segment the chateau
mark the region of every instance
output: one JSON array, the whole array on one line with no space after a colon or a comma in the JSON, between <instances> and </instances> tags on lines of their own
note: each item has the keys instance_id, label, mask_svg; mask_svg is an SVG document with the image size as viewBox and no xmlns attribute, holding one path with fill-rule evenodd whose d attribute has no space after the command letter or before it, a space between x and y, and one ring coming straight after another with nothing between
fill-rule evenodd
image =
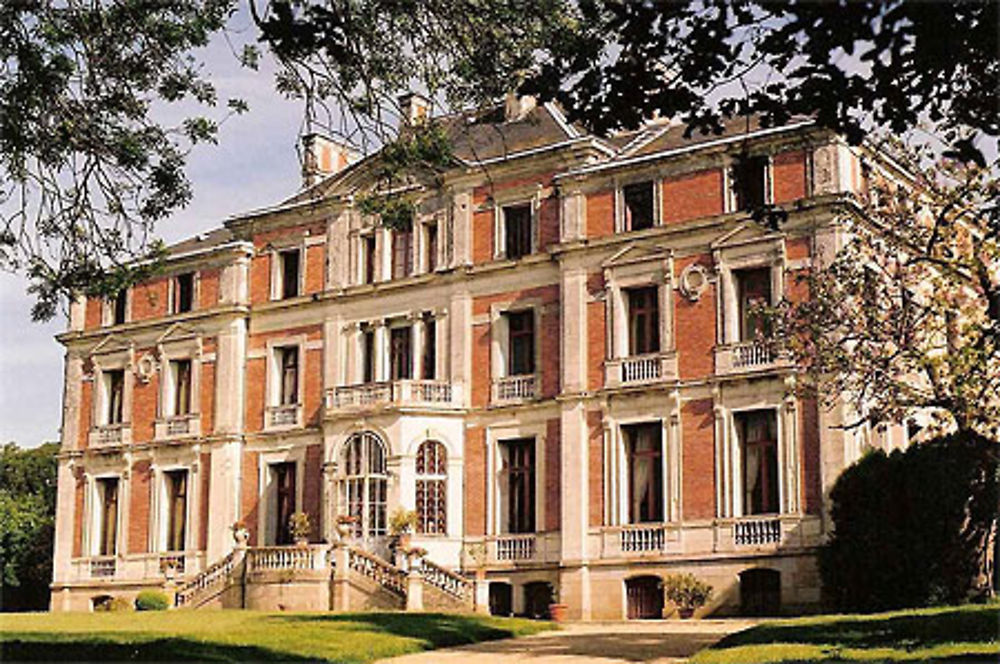
<instances>
[{"instance_id":1,"label":"chateau","mask_svg":"<svg viewBox=\"0 0 1000 664\"><path fill-rule=\"evenodd\" d=\"M560 602L573 620L669 617L660 582L668 572L691 573L716 589L703 614L760 614L806 610L821 600L815 550L830 529L826 494L839 473L867 445L905 445L902 428L843 430L847 404L829 409L800 396L801 371L767 337L755 304L808 296L797 277L844 241L836 219L864 189L871 170L892 168L876 155L802 119L771 129L740 119L720 135L684 137L684 125L655 121L639 131L603 140L571 125L556 106L513 97L489 114L432 118L427 101L413 94L404 101L411 122L442 122L451 137L457 163L434 182L414 182L401 193L418 201L412 227L392 229L359 211L356 198L372 189L377 155L362 159L331 139L307 136L303 190L276 206L235 216L218 228L170 247L165 271L110 300L82 299L72 304L68 331L58 336L66 351L52 610L88 610L101 598L167 586L182 606L228 606L265 609L446 608L538 615ZM390 552L389 518L399 507L417 512L412 544L424 550L406 559ZM777 232L752 220L748 211L766 204L778 206L788 217ZM293 542L288 520L299 511L310 517L309 545Z\"/></svg>"}]
</instances>

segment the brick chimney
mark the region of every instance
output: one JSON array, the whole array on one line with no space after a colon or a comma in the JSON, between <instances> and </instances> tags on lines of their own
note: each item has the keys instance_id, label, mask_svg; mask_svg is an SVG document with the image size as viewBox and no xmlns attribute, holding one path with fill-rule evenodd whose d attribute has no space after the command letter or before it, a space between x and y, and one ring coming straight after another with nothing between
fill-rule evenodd
<instances>
[{"instance_id":1,"label":"brick chimney","mask_svg":"<svg viewBox=\"0 0 1000 664\"><path fill-rule=\"evenodd\" d=\"M534 96L526 95L520 95L512 91L507 93L505 100L505 120L508 122L514 122L522 119L536 107L537 101Z\"/></svg>"},{"instance_id":2,"label":"brick chimney","mask_svg":"<svg viewBox=\"0 0 1000 664\"><path fill-rule=\"evenodd\" d=\"M309 187L325 177L335 174L358 159L359 155L354 149L344 143L316 133L309 133L302 137L302 183L303 189Z\"/></svg>"},{"instance_id":3,"label":"brick chimney","mask_svg":"<svg viewBox=\"0 0 1000 664\"><path fill-rule=\"evenodd\" d=\"M414 92L410 92L399 97L398 103L403 121L411 125L430 118L431 114L431 101L423 95Z\"/></svg>"}]
</instances>

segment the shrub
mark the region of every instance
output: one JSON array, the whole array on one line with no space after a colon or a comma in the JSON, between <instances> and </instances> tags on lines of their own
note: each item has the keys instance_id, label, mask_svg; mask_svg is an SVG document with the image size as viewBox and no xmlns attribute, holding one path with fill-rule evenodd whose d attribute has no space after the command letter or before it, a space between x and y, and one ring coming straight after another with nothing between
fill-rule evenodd
<instances>
[{"instance_id":1,"label":"shrub","mask_svg":"<svg viewBox=\"0 0 1000 664\"><path fill-rule=\"evenodd\" d=\"M139 592L135 600L135 608L139 611L159 611L166 610L169 605L169 600L166 594L157 590L144 590Z\"/></svg>"},{"instance_id":2,"label":"shrub","mask_svg":"<svg viewBox=\"0 0 1000 664\"><path fill-rule=\"evenodd\" d=\"M704 605L711 597L713 590L712 586L698 579L690 574L668 574L663 580L664 597L681 609L696 609Z\"/></svg>"},{"instance_id":3,"label":"shrub","mask_svg":"<svg viewBox=\"0 0 1000 664\"><path fill-rule=\"evenodd\" d=\"M116 596L107 596L95 600L93 608L95 612L114 612L131 611L133 607L132 603L122 597Z\"/></svg>"},{"instance_id":4,"label":"shrub","mask_svg":"<svg viewBox=\"0 0 1000 664\"><path fill-rule=\"evenodd\" d=\"M820 570L826 601L843 611L878 611L945 603L952 604L981 598L989 592L989 572L992 559L990 543L996 532L998 492L997 470L999 445L975 434L956 434L888 454L875 450L844 471L831 491L834 534L820 552Z\"/></svg>"},{"instance_id":5,"label":"shrub","mask_svg":"<svg viewBox=\"0 0 1000 664\"><path fill-rule=\"evenodd\" d=\"M391 535L396 536L402 534L411 532L415 529L418 522L418 515L416 511L398 508L390 515L389 522L389 531Z\"/></svg>"}]
</instances>

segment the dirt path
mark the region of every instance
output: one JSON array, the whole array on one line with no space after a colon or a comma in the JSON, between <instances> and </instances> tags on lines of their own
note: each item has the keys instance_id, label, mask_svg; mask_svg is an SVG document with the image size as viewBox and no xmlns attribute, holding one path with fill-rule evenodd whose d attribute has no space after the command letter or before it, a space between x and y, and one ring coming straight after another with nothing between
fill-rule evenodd
<instances>
[{"instance_id":1,"label":"dirt path","mask_svg":"<svg viewBox=\"0 0 1000 664\"><path fill-rule=\"evenodd\" d=\"M531 664L629 664L640 662L663 664L682 661L697 651L714 643L727 634L752 626L756 622L745 620L704 620L700 621L652 621L617 623L588 623L568 624L561 630L515 639L509 639L421 653L385 660L383 664L510 664L526 661Z\"/></svg>"}]
</instances>

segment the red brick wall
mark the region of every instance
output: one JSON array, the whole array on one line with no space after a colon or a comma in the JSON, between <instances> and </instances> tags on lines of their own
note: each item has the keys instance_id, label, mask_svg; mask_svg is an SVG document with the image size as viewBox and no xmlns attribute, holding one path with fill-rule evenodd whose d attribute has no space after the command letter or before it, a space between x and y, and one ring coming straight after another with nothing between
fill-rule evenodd
<instances>
[{"instance_id":1,"label":"red brick wall","mask_svg":"<svg viewBox=\"0 0 1000 664\"><path fill-rule=\"evenodd\" d=\"M464 530L466 536L476 536L485 534L486 521L486 470L485 447L485 430L481 427L470 427L466 429L464 457Z\"/></svg>"},{"instance_id":2,"label":"red brick wall","mask_svg":"<svg viewBox=\"0 0 1000 664\"><path fill-rule=\"evenodd\" d=\"M472 364L473 370L471 378L471 402L473 407L485 407L489 401L492 370L492 365L490 355L490 326L487 322L472 326Z\"/></svg>"},{"instance_id":3,"label":"red brick wall","mask_svg":"<svg viewBox=\"0 0 1000 664\"><path fill-rule=\"evenodd\" d=\"M714 370L713 348L715 343L716 309L716 301L715 286L711 285L702 292L698 301L692 302L678 294L674 296L675 307L674 311L675 321L676 344L678 355L679 372L682 379L691 379L713 375ZM696 262L701 264L707 269L711 269L711 257L707 255L681 258L676 261L675 268L679 274L688 264Z\"/></svg>"},{"instance_id":4,"label":"red brick wall","mask_svg":"<svg viewBox=\"0 0 1000 664\"><path fill-rule=\"evenodd\" d=\"M87 330L99 328L101 326L102 312L102 302L100 298L92 297L86 299L85 310L85 320L84 325Z\"/></svg>"},{"instance_id":5,"label":"red brick wall","mask_svg":"<svg viewBox=\"0 0 1000 664\"><path fill-rule=\"evenodd\" d=\"M78 447L81 449L87 449L89 441L89 433L92 425L93 409L92 398L93 400L93 389L94 385L93 381L85 381L81 383L79 411L79 418Z\"/></svg>"},{"instance_id":6,"label":"red brick wall","mask_svg":"<svg viewBox=\"0 0 1000 664\"><path fill-rule=\"evenodd\" d=\"M128 553L142 553L148 551L149 523L151 498L150 461L140 461L132 465L131 472L131 479L127 546Z\"/></svg>"},{"instance_id":7,"label":"red brick wall","mask_svg":"<svg viewBox=\"0 0 1000 664\"><path fill-rule=\"evenodd\" d=\"M548 531L560 531L561 511L561 422L559 418L548 419L546 431L545 446L545 505L546 509L544 529Z\"/></svg>"},{"instance_id":8,"label":"red brick wall","mask_svg":"<svg viewBox=\"0 0 1000 664\"><path fill-rule=\"evenodd\" d=\"M662 186L663 197L662 206L664 223L668 224L711 215L720 214L724 211L723 192L723 171L719 169L711 169L664 179Z\"/></svg>"},{"instance_id":9,"label":"red brick wall","mask_svg":"<svg viewBox=\"0 0 1000 664\"><path fill-rule=\"evenodd\" d=\"M318 426L321 422L323 401L322 390L323 353L322 349L315 349L304 352L304 369L306 373L304 377L303 414L304 422L308 425Z\"/></svg>"},{"instance_id":10,"label":"red brick wall","mask_svg":"<svg viewBox=\"0 0 1000 664\"><path fill-rule=\"evenodd\" d=\"M494 213L492 209L480 210L481 201L475 198L472 217L472 259L475 264L491 261L494 254Z\"/></svg>"},{"instance_id":11,"label":"red brick wall","mask_svg":"<svg viewBox=\"0 0 1000 664\"><path fill-rule=\"evenodd\" d=\"M246 402L245 429L249 432L257 432L263 428L264 409L266 386L266 358L248 358L246 362L245 377Z\"/></svg>"},{"instance_id":12,"label":"red brick wall","mask_svg":"<svg viewBox=\"0 0 1000 664\"><path fill-rule=\"evenodd\" d=\"M82 557L83 527L83 519L85 488L85 482L82 472L76 473L75 471L74 476L75 485L74 498L73 554L74 557Z\"/></svg>"},{"instance_id":13,"label":"red brick wall","mask_svg":"<svg viewBox=\"0 0 1000 664\"><path fill-rule=\"evenodd\" d=\"M214 404L216 362L200 364L200 389L199 404L202 435L208 435L212 433L214 429Z\"/></svg>"},{"instance_id":14,"label":"red brick wall","mask_svg":"<svg viewBox=\"0 0 1000 664\"><path fill-rule=\"evenodd\" d=\"M156 373L151 376L149 381L145 383L137 379L132 382L132 410L131 417L133 442L145 442L154 439L154 422L157 416L157 406L160 387L159 383L162 374ZM140 358L144 353L153 351L153 349L147 349L136 352Z\"/></svg>"},{"instance_id":15,"label":"red brick wall","mask_svg":"<svg viewBox=\"0 0 1000 664\"><path fill-rule=\"evenodd\" d=\"M820 514L822 507L822 492L820 470L821 463L820 454L820 441L818 405L816 399L802 399L799 404L799 424L801 444L802 474L802 479L805 512L811 514Z\"/></svg>"},{"instance_id":16,"label":"red brick wall","mask_svg":"<svg viewBox=\"0 0 1000 664\"><path fill-rule=\"evenodd\" d=\"M811 240L807 237L800 237L786 240L786 256L788 260L797 260L809 258L811 254Z\"/></svg>"},{"instance_id":17,"label":"red brick wall","mask_svg":"<svg viewBox=\"0 0 1000 664\"><path fill-rule=\"evenodd\" d=\"M602 237L612 235L614 231L614 192L610 190L588 194L586 198L586 237L591 238Z\"/></svg>"},{"instance_id":18,"label":"red brick wall","mask_svg":"<svg viewBox=\"0 0 1000 664\"><path fill-rule=\"evenodd\" d=\"M559 310L554 306L550 306L548 312L542 315L540 337L536 336L536 343L540 344L541 356L541 379L542 397L547 398L553 398L560 392L560 349L561 335Z\"/></svg>"},{"instance_id":19,"label":"red brick wall","mask_svg":"<svg viewBox=\"0 0 1000 664\"><path fill-rule=\"evenodd\" d=\"M307 247L306 253L305 276L305 293L315 293L324 291L325 257L325 246L320 244Z\"/></svg>"},{"instance_id":20,"label":"red brick wall","mask_svg":"<svg viewBox=\"0 0 1000 664\"><path fill-rule=\"evenodd\" d=\"M588 441L589 462L588 469L589 503L589 517L588 522L591 527L597 527L603 525L604 501L603 435L602 416L600 410L587 411Z\"/></svg>"},{"instance_id":21,"label":"red brick wall","mask_svg":"<svg viewBox=\"0 0 1000 664\"><path fill-rule=\"evenodd\" d=\"M313 527L311 535L311 541L318 542L322 540L321 508L321 488L322 476L323 448L321 444L309 445L306 450L304 473L303 502L302 510L307 514Z\"/></svg>"},{"instance_id":22,"label":"red brick wall","mask_svg":"<svg viewBox=\"0 0 1000 664\"><path fill-rule=\"evenodd\" d=\"M208 530L209 523L211 475L211 453L200 453L199 474L201 482L201 497L197 541L199 550L203 551L207 549Z\"/></svg>"},{"instance_id":23,"label":"red brick wall","mask_svg":"<svg viewBox=\"0 0 1000 664\"><path fill-rule=\"evenodd\" d=\"M246 428L247 432L260 431L263 427L266 398L267 357L248 359L246 363ZM304 388L303 393L303 416L306 423L317 423L322 405L322 350L303 351ZM248 341L248 350L266 350L269 339L299 336L305 336L306 341L322 340L322 326L304 326L268 333L251 335Z\"/></svg>"},{"instance_id":24,"label":"red brick wall","mask_svg":"<svg viewBox=\"0 0 1000 664\"><path fill-rule=\"evenodd\" d=\"M539 233L538 246L541 251L545 251L551 244L557 244L560 240L559 215L559 200L556 198L546 198L541 201L538 213L538 227Z\"/></svg>"},{"instance_id":25,"label":"red brick wall","mask_svg":"<svg viewBox=\"0 0 1000 664\"><path fill-rule=\"evenodd\" d=\"M268 253L254 256L251 261L250 268L250 299L252 304L258 304L266 302L270 299L270 267L271 255Z\"/></svg>"},{"instance_id":26,"label":"red brick wall","mask_svg":"<svg viewBox=\"0 0 1000 664\"><path fill-rule=\"evenodd\" d=\"M168 302L168 278L159 278L133 287L131 294L131 320L136 321L165 316L167 312Z\"/></svg>"},{"instance_id":27,"label":"red brick wall","mask_svg":"<svg viewBox=\"0 0 1000 664\"><path fill-rule=\"evenodd\" d=\"M241 518L249 532L249 545L258 545L257 535L259 500L258 492L259 472L259 452L244 452L242 459L241 504Z\"/></svg>"},{"instance_id":28,"label":"red brick wall","mask_svg":"<svg viewBox=\"0 0 1000 664\"><path fill-rule=\"evenodd\" d=\"M606 355L606 304L602 301L595 301L587 303L587 389L592 390L602 389L604 382L604 374L603 365ZM594 296L604 291L605 286L602 272L589 274L587 285L587 291L590 296Z\"/></svg>"},{"instance_id":29,"label":"red brick wall","mask_svg":"<svg viewBox=\"0 0 1000 664\"><path fill-rule=\"evenodd\" d=\"M788 151L774 155L772 159L773 169L773 194L775 203L779 204L794 201L805 197L807 189L806 174L806 154L802 151Z\"/></svg>"},{"instance_id":30,"label":"red brick wall","mask_svg":"<svg viewBox=\"0 0 1000 664\"><path fill-rule=\"evenodd\" d=\"M706 519L713 518L715 514L714 451L714 426L713 403L711 398L687 402L682 405L681 414L683 457L682 481L683 499L683 519Z\"/></svg>"},{"instance_id":31,"label":"red brick wall","mask_svg":"<svg viewBox=\"0 0 1000 664\"><path fill-rule=\"evenodd\" d=\"M220 298L220 268L209 269L201 270L199 274L199 302L198 306L203 309L207 309L217 305Z\"/></svg>"}]
</instances>

